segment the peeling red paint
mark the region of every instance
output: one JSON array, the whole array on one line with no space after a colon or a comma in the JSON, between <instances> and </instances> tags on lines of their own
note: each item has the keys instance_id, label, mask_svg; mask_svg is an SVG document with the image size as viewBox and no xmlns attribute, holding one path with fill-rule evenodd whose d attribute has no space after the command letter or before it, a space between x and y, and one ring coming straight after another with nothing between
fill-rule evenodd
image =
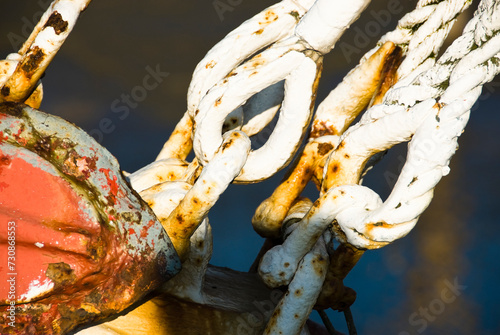
<instances>
[{"instance_id":1,"label":"peeling red paint","mask_svg":"<svg viewBox=\"0 0 500 335\"><path fill-rule=\"evenodd\" d=\"M180 263L168 237L154 214L136 194L129 189L120 172L119 166L113 156L82 131L62 119L27 108L23 105L0 103L2 119L0 123L0 237L0 258L7 259L8 222L12 222L16 230L16 274L16 329L7 328L5 322L10 302L6 285L0 285L0 334L21 333L58 334L66 333L79 325L98 320L123 310L179 271ZM8 274L3 263L0 267L0 280L6 283Z\"/></svg>"},{"instance_id":2,"label":"peeling red paint","mask_svg":"<svg viewBox=\"0 0 500 335\"><path fill-rule=\"evenodd\" d=\"M4 140L5 142L8 138L8 136L6 135L4 135L3 131L0 131L0 145Z\"/></svg>"},{"instance_id":3,"label":"peeling red paint","mask_svg":"<svg viewBox=\"0 0 500 335\"><path fill-rule=\"evenodd\" d=\"M142 238L146 238L148 234L149 229L153 226L155 222L154 221L150 221L148 224L142 227L141 233L140 237Z\"/></svg>"},{"instance_id":4,"label":"peeling red paint","mask_svg":"<svg viewBox=\"0 0 500 335\"><path fill-rule=\"evenodd\" d=\"M21 136L23 132L22 126L21 128L20 126L16 134L14 134L14 138L15 138L17 142L24 146L25 145L27 144L27 139L22 137Z\"/></svg>"},{"instance_id":5,"label":"peeling red paint","mask_svg":"<svg viewBox=\"0 0 500 335\"><path fill-rule=\"evenodd\" d=\"M76 160L76 164L83 175L85 175L84 176L86 180L89 176L91 171L94 171L96 168L96 162L97 158L95 156L93 157L83 157L79 158Z\"/></svg>"},{"instance_id":6,"label":"peeling red paint","mask_svg":"<svg viewBox=\"0 0 500 335\"><path fill-rule=\"evenodd\" d=\"M100 168L99 171L105 174L107 180L107 184L111 193L112 202L115 203L116 201L116 197L120 196L124 196L123 191L122 191L117 183L117 177L116 175L110 176L111 171L108 169Z\"/></svg>"}]
</instances>

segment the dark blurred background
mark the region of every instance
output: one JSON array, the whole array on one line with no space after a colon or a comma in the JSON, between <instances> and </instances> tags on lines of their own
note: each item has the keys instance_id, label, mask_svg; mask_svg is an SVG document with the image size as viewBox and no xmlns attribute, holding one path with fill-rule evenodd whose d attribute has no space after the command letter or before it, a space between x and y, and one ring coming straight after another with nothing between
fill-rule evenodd
<instances>
[{"instance_id":1,"label":"dark blurred background","mask_svg":"<svg viewBox=\"0 0 500 335\"><path fill-rule=\"evenodd\" d=\"M81 17L74 30L43 78L45 96L41 109L71 121L89 132L117 157L123 169L132 172L154 160L161 147L186 108L186 92L195 66L212 46L243 21L276 1L272 0L167 1L141 1L95 0ZM453 157L450 174L437 187L434 200L412 232L406 237L380 250L367 252L346 280L346 284L357 291L358 297L352 308L359 334L500 334L500 266L499 261L500 237L496 231L499 219L500 179L497 172L500 165L499 133L500 121L500 80L487 85L474 109L466 131L460 139L460 151ZM270 195L283 176L283 172L260 184L241 186L231 185L209 215L214 234L213 264L243 271L248 270L263 241L251 228L251 218L255 209L261 201ZM328 93L374 44L383 33L394 28L399 18L415 6L416 1L400 0L381 1L375 0L326 58L317 101L322 100ZM2 0L0 4L0 50L2 58L18 49L50 2L46 0ZM404 159L406 144L395 147L367 176L364 183L386 197L389 193ZM152 91L140 90L149 68L166 72ZM112 106L125 106L121 96L136 93L136 99L129 104L129 113L117 112ZM329 311L330 316L337 329L347 332L342 314ZM459 21L453 34L458 34L473 11L469 10ZM313 186L305 191L314 201L318 194Z\"/></svg>"}]
</instances>

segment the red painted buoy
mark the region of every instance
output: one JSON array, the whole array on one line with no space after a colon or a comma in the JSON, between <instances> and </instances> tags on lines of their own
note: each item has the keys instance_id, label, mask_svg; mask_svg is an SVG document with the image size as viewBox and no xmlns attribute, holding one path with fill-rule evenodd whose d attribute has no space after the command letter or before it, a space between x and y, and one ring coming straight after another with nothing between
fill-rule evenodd
<instances>
[{"instance_id":1,"label":"red painted buoy","mask_svg":"<svg viewBox=\"0 0 500 335\"><path fill-rule=\"evenodd\" d=\"M23 105L0 104L0 334L63 334L80 325L101 319L125 309L180 270L180 262L168 237L151 210L130 187L123 177L115 158L82 130L60 118L43 113Z\"/></svg>"}]
</instances>

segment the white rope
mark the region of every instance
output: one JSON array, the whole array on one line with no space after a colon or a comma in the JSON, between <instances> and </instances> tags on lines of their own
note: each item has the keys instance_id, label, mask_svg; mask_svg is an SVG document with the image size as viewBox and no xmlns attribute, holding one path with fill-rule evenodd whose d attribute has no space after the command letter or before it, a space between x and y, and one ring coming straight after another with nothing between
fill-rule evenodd
<instances>
[{"instance_id":1,"label":"white rope","mask_svg":"<svg viewBox=\"0 0 500 335\"><path fill-rule=\"evenodd\" d=\"M277 287L289 284L297 269L299 262L311 249L316 242L333 220L343 213L352 212L360 212L366 209L372 210L376 208L380 205L380 199L373 196L373 192L366 194L363 200L359 194L355 196L350 196L350 189L353 187L357 188L362 186L341 186L333 189L317 200L301 221L297 223L296 227L293 231L286 239L282 245L276 246L265 254L259 266L259 274L266 284L271 287Z\"/></svg>"},{"instance_id":2,"label":"white rope","mask_svg":"<svg viewBox=\"0 0 500 335\"><path fill-rule=\"evenodd\" d=\"M382 36L378 42L376 47L366 53L362 58L361 64L367 59L383 44L389 41L402 48L406 56L398 70L399 83L396 85L407 84L417 76L417 75L430 68L434 63L439 50L448 34L458 15L470 6L471 1L455 0L440 0L438 1L419 1L414 11L408 13L400 19L396 28ZM403 80L409 76L409 81Z\"/></svg>"},{"instance_id":3,"label":"white rope","mask_svg":"<svg viewBox=\"0 0 500 335\"><path fill-rule=\"evenodd\" d=\"M367 7L370 2L369 0L352 0L348 2L341 0L317 0L297 26L295 33L299 37L315 50L325 54L329 52L334 46L336 42L344 32L359 16L363 10Z\"/></svg>"},{"instance_id":4,"label":"white rope","mask_svg":"<svg viewBox=\"0 0 500 335\"><path fill-rule=\"evenodd\" d=\"M276 335L283 334L298 335L303 328L309 316L320 293L327 271L329 258L326 249L325 241L320 237L310 252L305 255L300 263L293 279L289 285L287 291L274 310L272 315L264 332L265 335Z\"/></svg>"},{"instance_id":5,"label":"white rope","mask_svg":"<svg viewBox=\"0 0 500 335\"><path fill-rule=\"evenodd\" d=\"M267 326L266 333L277 334L287 326L285 333L294 333L302 327L302 316L310 314L309 307L301 309L305 300L292 300L291 292L296 287L305 288L311 280L311 268L304 272L304 266L311 265L310 258L319 251L313 247L330 224L334 222L333 232L340 241L350 243L359 248L379 248L405 235L413 228L419 216L431 201L433 189L442 176L449 172L448 163L456 148L456 141L467 121L470 108L479 95L481 86L499 72L494 56L499 52L497 37L489 38L486 43L479 43L473 52L471 41L463 52L467 37L460 37L434 66L434 59L457 14L469 5L455 1L445 1L438 4L419 3L417 9L403 18L395 31L386 35L381 41L391 40L408 51L398 73L402 81L388 92L383 104L375 106L368 110L359 123L348 129L341 139L341 144L330 156L324 171L324 193L284 242L266 253L259 267L259 274L270 287L289 285L289 292L279 304L276 315ZM280 54L283 65L302 64L301 48L286 52L279 50L285 43L281 42L260 54L263 63L244 63L218 84L201 100L195 120L196 126L194 147L198 157L209 167L212 153L220 146L220 140L212 141L209 151L202 148L208 138L215 138L228 114L240 106L263 87L267 87L283 79L293 83L275 56ZM330 180L332 164L337 160L356 183L368 158L401 142L410 140L407 161L390 197L384 202L369 188L358 185L339 186ZM485 37L483 21L488 22L490 35L496 29L490 18L498 13L483 5L462 36ZM321 289L321 285L310 285L307 302L315 301ZM299 322L293 322L288 318L300 309ZM421 149L432 144L433 153ZM345 153L350 157L350 164L345 162ZM249 80L251 75L263 82ZM477 36L471 31L484 31ZM417 30L412 27L422 24ZM244 171L252 170L244 166Z\"/></svg>"},{"instance_id":6,"label":"white rope","mask_svg":"<svg viewBox=\"0 0 500 335\"><path fill-rule=\"evenodd\" d=\"M435 59L441 47L449 33L456 19L457 15L470 6L471 1L455 0L441 1L437 4L431 5L434 9L429 14L425 21L413 34L408 44L408 51L405 59L402 63L398 71L399 76L403 78L412 72L428 58ZM405 27L411 30L415 25ZM417 10L421 4L417 4Z\"/></svg>"},{"instance_id":7,"label":"white rope","mask_svg":"<svg viewBox=\"0 0 500 335\"><path fill-rule=\"evenodd\" d=\"M304 257L298 267L293 278L289 284L287 290L275 308L268 323L264 334L299 334L300 331L304 332L308 330L304 325L320 293L326 275L328 271L329 257L325 247L331 240L331 234L324 234ZM295 203L284 220L284 227L286 227L285 236L295 230L297 223L309 210L312 204L309 199L304 198ZM280 286L279 284L275 285L270 285L266 283L270 286Z\"/></svg>"},{"instance_id":8,"label":"white rope","mask_svg":"<svg viewBox=\"0 0 500 335\"><path fill-rule=\"evenodd\" d=\"M185 196L176 208L170 213L168 217L159 217L160 221L167 231L177 252L182 259L189 252L189 240L191 236L202 221L207 216L209 211L228 186L240 172L247 159L250 148L250 140L242 131L233 131L225 134L223 144L214 157L211 163L205 167L191 189L187 192Z\"/></svg>"}]
</instances>

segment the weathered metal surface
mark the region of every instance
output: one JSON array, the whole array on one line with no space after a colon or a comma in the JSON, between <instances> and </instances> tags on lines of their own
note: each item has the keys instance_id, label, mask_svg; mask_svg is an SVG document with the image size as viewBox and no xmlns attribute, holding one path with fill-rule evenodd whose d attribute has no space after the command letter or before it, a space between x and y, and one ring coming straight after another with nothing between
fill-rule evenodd
<instances>
[{"instance_id":1,"label":"weathered metal surface","mask_svg":"<svg viewBox=\"0 0 500 335\"><path fill-rule=\"evenodd\" d=\"M190 238L196 229L207 216L209 211L213 206L221 195L240 172L246 161L251 144L249 139L242 131L233 131L225 134L223 145L216 153L214 158L209 165L205 166L197 180L176 208L169 215L158 214L158 217L168 233L181 259L184 260L190 248Z\"/></svg>"},{"instance_id":2,"label":"weathered metal surface","mask_svg":"<svg viewBox=\"0 0 500 335\"><path fill-rule=\"evenodd\" d=\"M191 136L193 125L192 119L186 112L176 126L174 130L158 155L155 161L171 158L175 158L185 160L191 151L192 149L192 141Z\"/></svg>"},{"instance_id":3,"label":"weathered metal surface","mask_svg":"<svg viewBox=\"0 0 500 335\"><path fill-rule=\"evenodd\" d=\"M204 165L210 161L222 143L221 130L224 122L229 113L239 107L248 99L265 88L275 84L286 78L285 83L285 96L281 107L280 116L272 133L264 145L258 149L251 151L245 165L240 174L235 180L240 183L250 183L268 178L288 164L299 147L312 115L312 109L322 65L322 57L313 51L290 51L288 45L278 45L268 49L237 68L225 79L206 94L198 106L198 111L194 117L195 129L193 136L193 147L199 161Z\"/></svg>"},{"instance_id":4,"label":"weathered metal surface","mask_svg":"<svg viewBox=\"0 0 500 335\"><path fill-rule=\"evenodd\" d=\"M0 101L23 102L30 96L50 63L72 30L80 13L86 9L91 0L54 0L42 16L28 39L18 53L21 57L17 60L18 63L14 72L10 74L8 79L1 85L0 92Z\"/></svg>"},{"instance_id":5,"label":"weathered metal surface","mask_svg":"<svg viewBox=\"0 0 500 335\"><path fill-rule=\"evenodd\" d=\"M63 334L80 324L98 320L123 310L178 272L180 268L180 262L169 238L152 211L123 178L116 159L82 130L60 118L43 113L24 105L6 103L0 105L0 260L0 334ZM6 285L8 279L15 281L15 327L8 326L11 314L12 289ZM11 231L15 232L15 257L8 265L8 236Z\"/></svg>"},{"instance_id":6,"label":"weathered metal surface","mask_svg":"<svg viewBox=\"0 0 500 335\"><path fill-rule=\"evenodd\" d=\"M156 161L147 165L135 172L129 175L128 179L133 189L140 193L144 190L159 184L170 181L175 181L181 179L187 171L188 163L182 160L174 158L169 158L165 159L157 160Z\"/></svg>"},{"instance_id":7,"label":"weathered metal surface","mask_svg":"<svg viewBox=\"0 0 500 335\"><path fill-rule=\"evenodd\" d=\"M263 334L268 335L278 335L282 334L293 335L299 335L305 324L319 295L327 272L329 259L324 240L321 236L311 251L307 253L301 261L297 270L284 295L274 310L272 315Z\"/></svg>"},{"instance_id":8,"label":"weathered metal surface","mask_svg":"<svg viewBox=\"0 0 500 335\"><path fill-rule=\"evenodd\" d=\"M257 209L252 220L253 227L261 236L277 238L281 233L281 225L292 204L305 188L315 171L323 172L324 161L330 152L337 146L339 137L365 108L376 93L380 85L384 80L386 75L391 69L395 72L393 65L395 57L398 61L401 57L401 51L392 42L388 42L383 45L370 57L362 62L346 76L343 80L327 97L318 107L313 122L309 139L298 161L269 198L263 201Z\"/></svg>"}]
</instances>

